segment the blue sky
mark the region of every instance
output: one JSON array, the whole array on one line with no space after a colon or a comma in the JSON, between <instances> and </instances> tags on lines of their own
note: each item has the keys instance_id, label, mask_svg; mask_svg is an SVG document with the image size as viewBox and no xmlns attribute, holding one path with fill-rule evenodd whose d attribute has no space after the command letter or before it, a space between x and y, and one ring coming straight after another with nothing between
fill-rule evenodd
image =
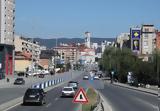
<instances>
[{"instance_id":1,"label":"blue sky","mask_svg":"<svg viewBox=\"0 0 160 111\"><path fill-rule=\"evenodd\" d=\"M77 37L83 37L85 31L90 31L93 37L115 37L122 32L129 32L129 28L132 26L135 26L147 23L148 24L154 24L157 29L160 29L160 13L159 15L160 8L159 3L160 5L160 0L16 0L16 33L25 35L33 37L47 38L64 37L70 37L68 38Z\"/></svg>"}]
</instances>

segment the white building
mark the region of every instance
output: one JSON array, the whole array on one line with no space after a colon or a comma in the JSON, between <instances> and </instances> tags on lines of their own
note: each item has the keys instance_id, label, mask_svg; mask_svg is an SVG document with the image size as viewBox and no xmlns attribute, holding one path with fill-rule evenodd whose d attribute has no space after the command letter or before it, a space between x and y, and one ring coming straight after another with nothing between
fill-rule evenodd
<instances>
[{"instance_id":1,"label":"white building","mask_svg":"<svg viewBox=\"0 0 160 111\"><path fill-rule=\"evenodd\" d=\"M85 32L85 46L88 48L92 47L91 46L90 40L91 36L91 33L89 32Z\"/></svg>"},{"instance_id":2,"label":"white building","mask_svg":"<svg viewBox=\"0 0 160 111\"><path fill-rule=\"evenodd\" d=\"M95 62L95 50L90 48L83 48L85 49L80 49L80 59L82 63L86 64L90 63L91 64Z\"/></svg>"},{"instance_id":3,"label":"white building","mask_svg":"<svg viewBox=\"0 0 160 111\"><path fill-rule=\"evenodd\" d=\"M130 33L121 33L117 38L117 43L121 44L120 45L120 48L124 47L123 46L124 41L130 40L129 39L129 37Z\"/></svg>"},{"instance_id":4,"label":"white building","mask_svg":"<svg viewBox=\"0 0 160 111\"><path fill-rule=\"evenodd\" d=\"M101 44L102 51L102 55L103 53L106 48L106 47L114 45L113 44L113 43L109 41L103 41Z\"/></svg>"},{"instance_id":5,"label":"white building","mask_svg":"<svg viewBox=\"0 0 160 111\"><path fill-rule=\"evenodd\" d=\"M14 23L15 17L15 0L0 0L0 43L5 44L13 45L14 43L14 33L15 21Z\"/></svg>"},{"instance_id":6,"label":"white building","mask_svg":"<svg viewBox=\"0 0 160 111\"><path fill-rule=\"evenodd\" d=\"M154 50L156 47L156 40L155 42L156 36L156 30L154 26L155 25L142 25L142 37L141 35L142 43L142 54L146 55L151 54L152 54Z\"/></svg>"},{"instance_id":7,"label":"white building","mask_svg":"<svg viewBox=\"0 0 160 111\"><path fill-rule=\"evenodd\" d=\"M97 49L98 47L98 43L92 43L91 48L93 49Z\"/></svg>"}]
</instances>

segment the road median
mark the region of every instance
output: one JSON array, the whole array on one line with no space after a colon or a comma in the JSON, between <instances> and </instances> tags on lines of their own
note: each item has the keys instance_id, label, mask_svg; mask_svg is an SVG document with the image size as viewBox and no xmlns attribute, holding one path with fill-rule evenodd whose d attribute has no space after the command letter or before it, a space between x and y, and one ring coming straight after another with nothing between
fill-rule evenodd
<instances>
[{"instance_id":1,"label":"road median","mask_svg":"<svg viewBox=\"0 0 160 111\"><path fill-rule=\"evenodd\" d=\"M96 108L100 101L100 97L96 90L92 88L88 88L87 93L86 92L88 99L88 103L82 105L82 111L96 111L94 109Z\"/></svg>"}]
</instances>

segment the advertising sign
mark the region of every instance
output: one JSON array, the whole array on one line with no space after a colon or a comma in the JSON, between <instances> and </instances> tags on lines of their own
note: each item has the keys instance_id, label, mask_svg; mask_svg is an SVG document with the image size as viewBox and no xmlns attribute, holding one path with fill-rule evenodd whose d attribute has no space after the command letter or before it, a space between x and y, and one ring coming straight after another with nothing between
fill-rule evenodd
<instances>
[{"instance_id":1,"label":"advertising sign","mask_svg":"<svg viewBox=\"0 0 160 111\"><path fill-rule=\"evenodd\" d=\"M133 40L133 44L132 42L133 46L133 50L139 50L140 49L140 45L139 42L140 44L139 40Z\"/></svg>"},{"instance_id":2,"label":"advertising sign","mask_svg":"<svg viewBox=\"0 0 160 111\"><path fill-rule=\"evenodd\" d=\"M132 35L132 39L140 39L141 31L139 30L132 30L132 34L130 35Z\"/></svg>"}]
</instances>

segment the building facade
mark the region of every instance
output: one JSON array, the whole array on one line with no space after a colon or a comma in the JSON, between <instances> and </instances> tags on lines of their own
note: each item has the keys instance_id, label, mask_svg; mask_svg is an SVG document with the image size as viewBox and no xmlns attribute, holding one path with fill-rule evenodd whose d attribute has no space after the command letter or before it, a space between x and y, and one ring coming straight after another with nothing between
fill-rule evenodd
<instances>
[{"instance_id":1,"label":"building facade","mask_svg":"<svg viewBox=\"0 0 160 111\"><path fill-rule=\"evenodd\" d=\"M15 19L15 0L0 0L0 32L1 30L0 35L0 43L3 44L8 44L13 45L14 43L14 35Z\"/></svg>"},{"instance_id":2,"label":"building facade","mask_svg":"<svg viewBox=\"0 0 160 111\"><path fill-rule=\"evenodd\" d=\"M95 49L87 48L83 48L81 49L80 50L80 63L83 64L91 64L95 62L95 57L96 57L95 53Z\"/></svg>"},{"instance_id":3,"label":"building facade","mask_svg":"<svg viewBox=\"0 0 160 111\"><path fill-rule=\"evenodd\" d=\"M156 40L155 42L156 38L156 30L154 26L155 25L142 25L142 48L141 46L142 50L141 48L142 54L147 55L148 55L152 54L154 50L156 47Z\"/></svg>"},{"instance_id":4,"label":"building facade","mask_svg":"<svg viewBox=\"0 0 160 111\"><path fill-rule=\"evenodd\" d=\"M14 58L13 60L14 56L13 53L14 47L15 46L3 44L0 44L0 79L3 79L7 77L15 75L14 74Z\"/></svg>"},{"instance_id":5,"label":"building facade","mask_svg":"<svg viewBox=\"0 0 160 111\"><path fill-rule=\"evenodd\" d=\"M117 38L117 43L121 46L118 46L122 49L124 45L125 41L128 41L130 36L130 33L121 33Z\"/></svg>"},{"instance_id":6,"label":"building facade","mask_svg":"<svg viewBox=\"0 0 160 111\"><path fill-rule=\"evenodd\" d=\"M36 42L30 39L28 39L18 35L15 35L14 46L15 44L15 51L18 52L27 52L32 54L32 59L36 61L39 61L39 59L41 51L40 49L41 49L39 44L37 43L39 42Z\"/></svg>"},{"instance_id":7,"label":"building facade","mask_svg":"<svg viewBox=\"0 0 160 111\"><path fill-rule=\"evenodd\" d=\"M160 32L157 32L156 35L156 48L159 49L160 49Z\"/></svg>"},{"instance_id":8,"label":"building facade","mask_svg":"<svg viewBox=\"0 0 160 111\"><path fill-rule=\"evenodd\" d=\"M67 45L63 46L59 46L52 49L55 51L57 51L60 56L61 64L65 64L69 63L76 64L76 63L79 59L79 52L78 47L70 45L66 46Z\"/></svg>"},{"instance_id":9,"label":"building facade","mask_svg":"<svg viewBox=\"0 0 160 111\"><path fill-rule=\"evenodd\" d=\"M89 32L85 32L85 46L89 48L91 47L91 40L90 42L91 37L91 33Z\"/></svg>"},{"instance_id":10,"label":"building facade","mask_svg":"<svg viewBox=\"0 0 160 111\"><path fill-rule=\"evenodd\" d=\"M55 61L56 55L56 53L58 53L53 50L42 50L40 56L39 65L43 67L45 69L53 70L55 68L55 64L56 60Z\"/></svg>"},{"instance_id":11,"label":"building facade","mask_svg":"<svg viewBox=\"0 0 160 111\"><path fill-rule=\"evenodd\" d=\"M20 52L16 52L15 55L15 71L18 72L23 72L28 71L26 70L30 67L28 66L31 66L32 63L31 58L31 53Z\"/></svg>"}]
</instances>

